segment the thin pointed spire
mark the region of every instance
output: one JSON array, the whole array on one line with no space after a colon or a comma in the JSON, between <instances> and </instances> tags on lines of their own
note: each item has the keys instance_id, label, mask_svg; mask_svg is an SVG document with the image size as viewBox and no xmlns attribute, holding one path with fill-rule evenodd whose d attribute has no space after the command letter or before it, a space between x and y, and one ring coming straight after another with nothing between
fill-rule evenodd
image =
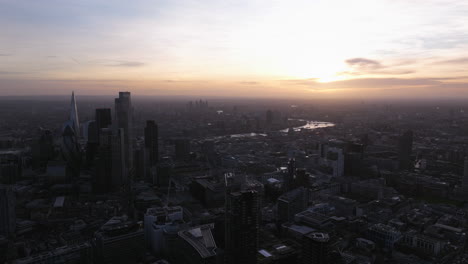
<instances>
[{"instance_id":1,"label":"thin pointed spire","mask_svg":"<svg viewBox=\"0 0 468 264\"><path fill-rule=\"evenodd\" d=\"M73 127L75 131L76 136L79 137L80 133L80 128L79 124L78 113L77 109L75 95L73 90L72 92L71 102L70 121L74 122L73 123Z\"/></svg>"}]
</instances>

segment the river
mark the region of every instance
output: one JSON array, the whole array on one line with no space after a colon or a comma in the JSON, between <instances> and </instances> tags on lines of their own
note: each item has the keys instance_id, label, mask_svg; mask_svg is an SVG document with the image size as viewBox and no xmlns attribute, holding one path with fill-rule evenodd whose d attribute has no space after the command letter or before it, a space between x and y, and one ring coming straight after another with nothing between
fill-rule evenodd
<instances>
[{"instance_id":1,"label":"river","mask_svg":"<svg viewBox=\"0 0 468 264\"><path fill-rule=\"evenodd\" d=\"M293 130L297 132L303 130L303 129L308 130L314 130L314 129L330 127L334 126L335 124L330 122L316 121L308 121L301 119L294 119L300 121L304 121L308 122L304 125L296 127L293 127ZM234 138L248 137L261 136L267 136L267 134L265 133L242 133L240 134L231 134L230 136ZM287 133L289 130L289 128L281 130L278 132Z\"/></svg>"}]
</instances>

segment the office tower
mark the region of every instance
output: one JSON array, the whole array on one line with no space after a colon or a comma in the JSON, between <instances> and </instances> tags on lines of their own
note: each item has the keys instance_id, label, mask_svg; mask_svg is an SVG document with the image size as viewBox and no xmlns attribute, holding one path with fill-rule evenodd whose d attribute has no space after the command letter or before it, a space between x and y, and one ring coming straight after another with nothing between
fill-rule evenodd
<instances>
[{"instance_id":1,"label":"office tower","mask_svg":"<svg viewBox=\"0 0 468 264\"><path fill-rule=\"evenodd\" d=\"M140 225L135 222L128 221L126 217L120 217L114 216L95 233L96 252L96 263L107 263L111 264L116 263L141 263L144 255L144 232Z\"/></svg>"},{"instance_id":2,"label":"office tower","mask_svg":"<svg viewBox=\"0 0 468 264\"><path fill-rule=\"evenodd\" d=\"M302 264L326 264L330 263L329 255L330 249L330 238L327 233L317 232L312 232L304 236L302 244Z\"/></svg>"},{"instance_id":3,"label":"office tower","mask_svg":"<svg viewBox=\"0 0 468 264\"><path fill-rule=\"evenodd\" d=\"M190 151L190 140L185 138L179 138L181 139L177 139L174 141L175 145L175 156L176 160L182 161L187 160L189 159Z\"/></svg>"},{"instance_id":4,"label":"office tower","mask_svg":"<svg viewBox=\"0 0 468 264\"><path fill-rule=\"evenodd\" d=\"M145 178L145 176L150 175L146 159L146 153L144 144L145 143L140 140L138 140L135 145L134 148L134 156L133 161L134 159L133 174L135 179L137 179L141 180Z\"/></svg>"},{"instance_id":5,"label":"office tower","mask_svg":"<svg viewBox=\"0 0 468 264\"><path fill-rule=\"evenodd\" d=\"M155 166L158 160L158 150L159 152L158 143L158 126L155 122L154 120L147 120L146 125L144 132L145 138L145 149L147 153L148 157L148 166L153 167Z\"/></svg>"},{"instance_id":6,"label":"office tower","mask_svg":"<svg viewBox=\"0 0 468 264\"><path fill-rule=\"evenodd\" d=\"M70 119L64 124L62 132L61 152L67 164L66 170L68 180L76 179L78 177L81 163L81 149L78 141L80 132L76 102L74 94L72 92Z\"/></svg>"},{"instance_id":7,"label":"office tower","mask_svg":"<svg viewBox=\"0 0 468 264\"><path fill-rule=\"evenodd\" d=\"M118 128L112 136L112 178L112 183L113 189L117 189L123 185L128 184L127 161L126 155L125 138L125 133L123 128Z\"/></svg>"},{"instance_id":8,"label":"office tower","mask_svg":"<svg viewBox=\"0 0 468 264\"><path fill-rule=\"evenodd\" d=\"M111 110L110 108L99 108L95 110L95 117L96 125L98 133L98 138L101 130L101 129L110 127L111 123L112 123Z\"/></svg>"},{"instance_id":9,"label":"office tower","mask_svg":"<svg viewBox=\"0 0 468 264\"><path fill-rule=\"evenodd\" d=\"M164 157L156 166L156 168L153 180L153 184L155 184L160 187L167 187L171 184L170 183L173 165L172 159Z\"/></svg>"},{"instance_id":10,"label":"office tower","mask_svg":"<svg viewBox=\"0 0 468 264\"><path fill-rule=\"evenodd\" d=\"M86 162L88 166L93 164L94 160L97 150L99 142L99 138L97 126L95 119L87 122L84 129L83 130L84 137L86 140Z\"/></svg>"},{"instance_id":11,"label":"office tower","mask_svg":"<svg viewBox=\"0 0 468 264\"><path fill-rule=\"evenodd\" d=\"M400 136L398 143L398 152L399 168L402 170L407 170L411 169L411 157L413 141L413 133L410 129Z\"/></svg>"},{"instance_id":12,"label":"office tower","mask_svg":"<svg viewBox=\"0 0 468 264\"><path fill-rule=\"evenodd\" d=\"M302 187L296 189L286 193L282 195L278 198L278 214L277 218L279 223L290 222L294 221L294 216L298 213L302 212L306 209L308 205L309 195L309 189Z\"/></svg>"},{"instance_id":13,"label":"office tower","mask_svg":"<svg viewBox=\"0 0 468 264\"><path fill-rule=\"evenodd\" d=\"M96 168L95 175L93 183L93 191L99 193L103 193L111 191L112 183L112 130L109 128L103 128L100 133L100 143L97 151Z\"/></svg>"},{"instance_id":14,"label":"office tower","mask_svg":"<svg viewBox=\"0 0 468 264\"><path fill-rule=\"evenodd\" d=\"M236 263L251 264L256 263L257 258L259 219L259 199L256 191L240 191L240 192L226 193L226 207L225 211L226 215L225 238L225 262L228 264L238 264Z\"/></svg>"},{"instance_id":15,"label":"office tower","mask_svg":"<svg viewBox=\"0 0 468 264\"><path fill-rule=\"evenodd\" d=\"M34 169L44 168L47 166L47 162L52 159L55 155L54 138L50 130L43 130L41 129L39 138L34 141L31 147L32 165Z\"/></svg>"},{"instance_id":16,"label":"office tower","mask_svg":"<svg viewBox=\"0 0 468 264\"><path fill-rule=\"evenodd\" d=\"M115 106L116 128L122 128L124 133L124 140L126 165L130 170L133 165L133 108L131 102L131 96L130 92L119 92L119 98L115 98Z\"/></svg>"},{"instance_id":17,"label":"office tower","mask_svg":"<svg viewBox=\"0 0 468 264\"><path fill-rule=\"evenodd\" d=\"M197 264L217 264L217 248L212 232L214 228L214 224L212 223L193 227L178 232L178 247L180 250L180 254L178 254L176 259L176 263Z\"/></svg>"},{"instance_id":18,"label":"office tower","mask_svg":"<svg viewBox=\"0 0 468 264\"><path fill-rule=\"evenodd\" d=\"M15 208L16 198L14 193L10 187L6 185L0 185L0 235L8 237L12 236L15 232L16 220L16 213Z\"/></svg>"}]
</instances>

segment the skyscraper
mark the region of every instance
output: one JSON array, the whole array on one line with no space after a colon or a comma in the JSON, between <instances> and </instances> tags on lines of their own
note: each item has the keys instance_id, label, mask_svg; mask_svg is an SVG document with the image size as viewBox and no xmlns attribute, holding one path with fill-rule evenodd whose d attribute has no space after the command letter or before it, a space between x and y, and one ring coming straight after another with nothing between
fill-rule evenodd
<instances>
[{"instance_id":1,"label":"skyscraper","mask_svg":"<svg viewBox=\"0 0 468 264\"><path fill-rule=\"evenodd\" d=\"M120 187L124 184L128 184L128 174L126 161L128 160L126 156L125 133L123 128L118 128L112 136L112 178L112 185L115 190Z\"/></svg>"},{"instance_id":2,"label":"skyscraper","mask_svg":"<svg viewBox=\"0 0 468 264\"><path fill-rule=\"evenodd\" d=\"M226 215L225 238L226 255L225 262L228 264L238 264L236 263L251 264L256 263L257 256L259 220L259 199L256 191L251 190L245 191L227 193L226 202Z\"/></svg>"},{"instance_id":3,"label":"skyscraper","mask_svg":"<svg viewBox=\"0 0 468 264\"><path fill-rule=\"evenodd\" d=\"M155 122L154 120L147 120L146 125L144 132L145 136L145 147L148 154L148 165L152 167L152 166L156 165L157 162L159 157L158 156L158 150L159 152L158 143L158 126Z\"/></svg>"},{"instance_id":4,"label":"skyscraper","mask_svg":"<svg viewBox=\"0 0 468 264\"><path fill-rule=\"evenodd\" d=\"M408 130L399 137L398 146L398 154L399 168L402 170L406 170L410 169L411 165L411 157L413 141L413 132L410 130Z\"/></svg>"},{"instance_id":5,"label":"skyscraper","mask_svg":"<svg viewBox=\"0 0 468 264\"><path fill-rule=\"evenodd\" d=\"M111 124L112 119L111 114L111 109L109 108L99 108L95 110L95 119L98 132L98 137L102 128L108 128Z\"/></svg>"},{"instance_id":6,"label":"skyscraper","mask_svg":"<svg viewBox=\"0 0 468 264\"><path fill-rule=\"evenodd\" d=\"M133 138L133 108L131 102L131 96L130 92L119 92L119 98L115 98L115 106L116 128L123 128L124 140L126 165L128 168L132 168L133 162L133 146L132 142Z\"/></svg>"},{"instance_id":7,"label":"skyscraper","mask_svg":"<svg viewBox=\"0 0 468 264\"><path fill-rule=\"evenodd\" d=\"M9 186L0 184L0 234L8 237L14 234L15 230L16 221L15 206L15 195L12 190Z\"/></svg>"},{"instance_id":8,"label":"skyscraper","mask_svg":"<svg viewBox=\"0 0 468 264\"><path fill-rule=\"evenodd\" d=\"M79 122L78 119L78 115L74 93L72 93L71 104L70 117L68 121L64 124L62 132L62 142L61 146L62 154L64 158L67 163L67 178L72 179L77 177L79 173L81 162L81 149L78 141L80 132Z\"/></svg>"},{"instance_id":9,"label":"skyscraper","mask_svg":"<svg viewBox=\"0 0 468 264\"><path fill-rule=\"evenodd\" d=\"M114 131L109 128L105 128L101 130L99 149L98 147L98 156L96 164L96 173L94 181L94 191L99 193L111 191L120 191L123 185L128 183L128 172L126 168L124 144L124 133L122 128L118 129Z\"/></svg>"},{"instance_id":10,"label":"skyscraper","mask_svg":"<svg viewBox=\"0 0 468 264\"><path fill-rule=\"evenodd\" d=\"M71 103L71 108L70 115L69 119L73 125L72 126L75 132L77 138L78 137L79 139L80 135L80 128L78 114L74 92L72 92Z\"/></svg>"},{"instance_id":11,"label":"skyscraper","mask_svg":"<svg viewBox=\"0 0 468 264\"><path fill-rule=\"evenodd\" d=\"M112 132L110 128L103 128L100 133L99 145L97 153L96 170L96 174L94 178L93 189L95 192L102 193L110 191L112 186Z\"/></svg>"}]
</instances>

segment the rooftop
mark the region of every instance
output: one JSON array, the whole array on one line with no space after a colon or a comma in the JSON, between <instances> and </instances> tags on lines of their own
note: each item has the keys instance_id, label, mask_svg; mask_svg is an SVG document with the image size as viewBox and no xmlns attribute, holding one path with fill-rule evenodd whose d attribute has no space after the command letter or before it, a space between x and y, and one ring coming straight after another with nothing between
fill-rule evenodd
<instances>
[{"instance_id":1,"label":"rooftop","mask_svg":"<svg viewBox=\"0 0 468 264\"><path fill-rule=\"evenodd\" d=\"M180 231L179 231L178 235L187 242L199 253L202 258L206 258L211 257L216 255L216 251L217 247L213 237L211 231L214 227L214 224L207 224L203 225Z\"/></svg>"}]
</instances>

